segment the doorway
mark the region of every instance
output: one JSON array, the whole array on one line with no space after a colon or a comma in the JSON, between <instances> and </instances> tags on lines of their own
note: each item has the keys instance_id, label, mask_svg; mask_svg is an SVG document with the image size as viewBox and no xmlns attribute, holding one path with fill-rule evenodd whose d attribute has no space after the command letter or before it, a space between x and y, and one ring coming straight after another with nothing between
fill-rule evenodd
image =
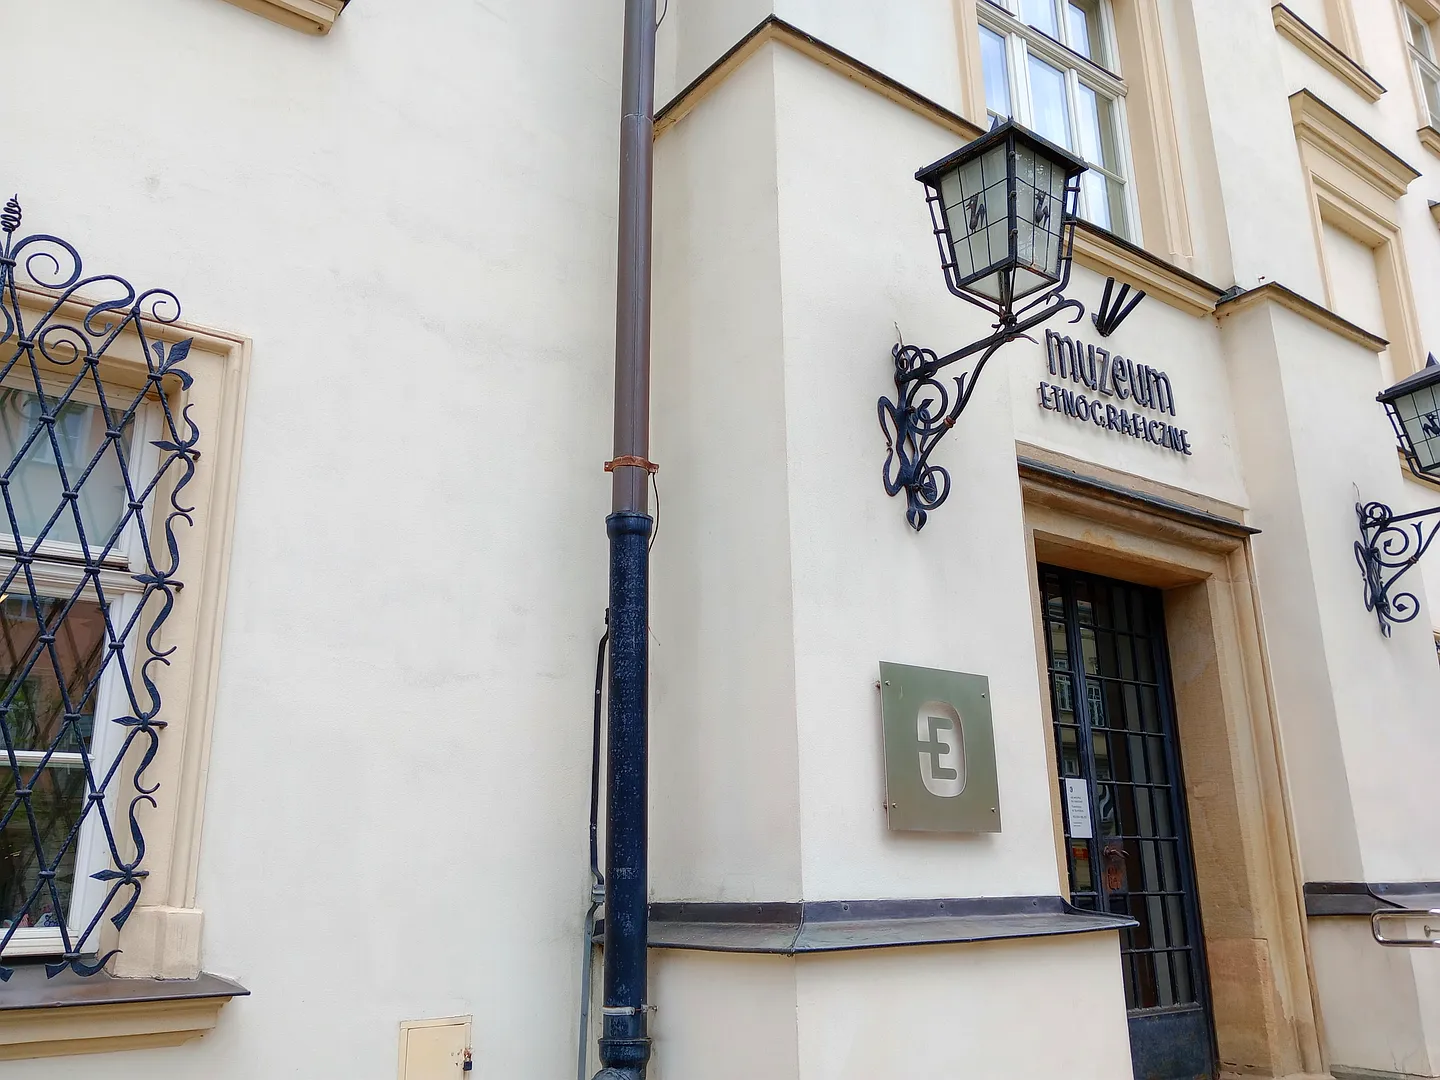
<instances>
[{"instance_id":1,"label":"doorway","mask_svg":"<svg viewBox=\"0 0 1440 1080\"><path fill-rule=\"evenodd\" d=\"M1157 589L1041 564L1039 579L1071 901L1078 908L1132 917L1138 925L1120 932L1121 960L1135 1080L1213 1080L1217 1075L1214 1026L1165 634L1162 595Z\"/></svg>"}]
</instances>

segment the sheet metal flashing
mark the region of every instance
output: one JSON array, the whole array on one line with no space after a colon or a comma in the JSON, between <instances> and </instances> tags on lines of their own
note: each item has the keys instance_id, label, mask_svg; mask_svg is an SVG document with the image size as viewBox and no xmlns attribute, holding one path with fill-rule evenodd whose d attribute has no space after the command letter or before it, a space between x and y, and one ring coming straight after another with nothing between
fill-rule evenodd
<instances>
[{"instance_id":1,"label":"sheet metal flashing","mask_svg":"<svg viewBox=\"0 0 1440 1080\"><path fill-rule=\"evenodd\" d=\"M1059 896L1032 896L910 900L815 901L748 904L694 902L657 903L650 906L650 948L789 955L1042 937L1118 930L1138 925L1133 919L1075 909Z\"/></svg>"},{"instance_id":2,"label":"sheet metal flashing","mask_svg":"<svg viewBox=\"0 0 1440 1080\"><path fill-rule=\"evenodd\" d=\"M1377 911L1396 909L1430 909L1440 907L1440 882L1381 883L1359 882L1306 882L1303 887L1306 917L1355 916L1369 916Z\"/></svg>"},{"instance_id":3,"label":"sheet metal flashing","mask_svg":"<svg viewBox=\"0 0 1440 1080\"><path fill-rule=\"evenodd\" d=\"M46 978L45 963L17 963L12 979L0 986L0 1011L149 1003L249 996L250 991L238 983L216 975L204 974L193 980L121 979L103 972L85 979L70 971L61 972L53 978Z\"/></svg>"}]
</instances>

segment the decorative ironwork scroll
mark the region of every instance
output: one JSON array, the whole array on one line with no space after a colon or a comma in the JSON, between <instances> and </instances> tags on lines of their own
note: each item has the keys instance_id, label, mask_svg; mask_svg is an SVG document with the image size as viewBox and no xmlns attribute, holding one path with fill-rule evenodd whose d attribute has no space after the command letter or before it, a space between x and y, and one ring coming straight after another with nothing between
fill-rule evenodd
<instances>
[{"instance_id":1,"label":"decorative ironwork scroll","mask_svg":"<svg viewBox=\"0 0 1440 1080\"><path fill-rule=\"evenodd\" d=\"M9 980L15 956L44 956L51 978L67 969L85 977L101 971L118 950L99 955L105 920L118 931L135 909L146 878L143 814L157 806L158 785L147 778L165 727L155 676L176 650L162 645L162 632L181 588L177 526L195 524L184 491L195 472L200 431L178 400L193 383L184 366L193 340L160 341L160 328L179 320L180 302L168 289L138 290L115 274L85 275L78 250L60 237L37 233L20 236L21 206L13 197L0 216L0 494L4 515L0 529L0 778L0 980ZM123 349L130 363L125 379L107 381L101 367Z\"/></svg>"},{"instance_id":2,"label":"decorative ironwork scroll","mask_svg":"<svg viewBox=\"0 0 1440 1080\"><path fill-rule=\"evenodd\" d=\"M1425 554L1440 531L1440 521L1426 522L1440 514L1440 507L1397 516L1388 505L1376 501L1356 505L1361 537L1355 544L1355 553L1364 581L1364 597L1366 609L1375 613L1382 633L1390 637L1392 625L1408 623L1416 618L1419 612L1419 601L1412 592L1392 591L1399 580Z\"/></svg>"},{"instance_id":3,"label":"decorative ironwork scroll","mask_svg":"<svg viewBox=\"0 0 1440 1080\"><path fill-rule=\"evenodd\" d=\"M1118 292L1115 292L1116 279L1112 276L1107 279L1098 310L1092 316L1093 323L1102 337L1110 337L1147 296L1145 290L1136 290L1134 297L1127 301L1131 291L1130 285L1122 283Z\"/></svg>"},{"instance_id":4,"label":"decorative ironwork scroll","mask_svg":"<svg viewBox=\"0 0 1440 1080\"><path fill-rule=\"evenodd\" d=\"M907 493L907 521L917 533L925 526L929 512L946 502L952 486L948 470L929 463L931 453L957 421L971 399L978 380L986 365L1002 346L1021 337L1029 340L1027 332L1067 309L1075 310L1074 323L1084 316L1081 302L1061 296L1061 285L1021 311L1041 307L1022 319L1013 313L1002 316L991 335L941 358L931 350L898 343L892 350L896 399L880 398L877 404L878 419L887 444L887 457L881 474L886 493L893 497L903 490ZM980 357L971 371L956 379L954 396L937 375L944 367L978 353Z\"/></svg>"}]
</instances>

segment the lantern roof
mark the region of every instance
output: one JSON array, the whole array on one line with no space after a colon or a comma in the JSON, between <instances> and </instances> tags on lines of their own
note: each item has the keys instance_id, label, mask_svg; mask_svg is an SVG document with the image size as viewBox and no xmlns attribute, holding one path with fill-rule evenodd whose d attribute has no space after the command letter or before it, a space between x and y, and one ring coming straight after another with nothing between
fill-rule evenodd
<instances>
[{"instance_id":1,"label":"lantern roof","mask_svg":"<svg viewBox=\"0 0 1440 1080\"><path fill-rule=\"evenodd\" d=\"M1440 384L1440 363L1432 353L1425 367L1382 392L1377 397L1378 401L1388 404L1417 391Z\"/></svg>"},{"instance_id":2,"label":"lantern roof","mask_svg":"<svg viewBox=\"0 0 1440 1080\"><path fill-rule=\"evenodd\" d=\"M932 185L939 184L940 177L962 162L984 153L1013 135L1017 140L1028 144L1035 150L1064 164L1068 173L1078 173L1088 169L1083 160L1064 148L1046 139L1011 119L994 127L984 135L930 165L918 170L915 176L915 180Z\"/></svg>"}]
</instances>

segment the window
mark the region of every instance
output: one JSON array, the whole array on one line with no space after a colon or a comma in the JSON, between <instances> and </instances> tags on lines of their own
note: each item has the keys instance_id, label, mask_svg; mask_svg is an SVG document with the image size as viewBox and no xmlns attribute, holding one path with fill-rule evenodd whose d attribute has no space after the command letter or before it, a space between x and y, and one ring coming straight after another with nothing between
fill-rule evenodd
<instances>
[{"instance_id":1,"label":"window","mask_svg":"<svg viewBox=\"0 0 1440 1080\"><path fill-rule=\"evenodd\" d=\"M1440 128L1440 64L1437 60L1434 36L1430 26L1408 7L1403 7L1404 19L1409 49L1423 103L1422 116L1426 125L1435 128Z\"/></svg>"},{"instance_id":2,"label":"window","mask_svg":"<svg viewBox=\"0 0 1440 1080\"><path fill-rule=\"evenodd\" d=\"M1125 131L1125 84L1117 74L1114 22L1107 0L980 0L981 50L987 110L995 118L1012 118L1082 158L1091 169L1082 178L1080 215L1094 224L1134 241L1136 232Z\"/></svg>"},{"instance_id":3,"label":"window","mask_svg":"<svg viewBox=\"0 0 1440 1080\"><path fill-rule=\"evenodd\" d=\"M5 960L40 954L70 960L99 953L97 927L102 916L120 914L140 888L129 824L131 813L149 799L148 784L121 764L158 738L158 696L145 682L143 666L160 653L142 643L149 628L163 621L174 598L174 568L155 524L168 518L168 494L194 452L184 445L184 421L163 422L153 388L107 386L93 366L66 348L64 333L36 332L22 314L0 345L0 500L6 513L0 527L0 737L0 945ZM59 319L39 323L61 331ZM183 378L177 365L168 379Z\"/></svg>"},{"instance_id":4,"label":"window","mask_svg":"<svg viewBox=\"0 0 1440 1080\"><path fill-rule=\"evenodd\" d=\"M0 979L12 990L35 974L94 976L105 970L135 978L194 979L199 975L199 912L192 887L229 545L248 342L178 324L178 301L165 290L138 291L113 275L86 274L76 249L50 235L21 233L21 207L14 198L0 210ZM18 973L17 962L28 957L50 961ZM132 1018L137 1031L154 1018L140 1009ZM215 1005L243 989L227 983ZM154 1010L163 1011L172 998L158 995ZM172 1031L196 1032L188 1019ZM85 1000L104 1002L103 988Z\"/></svg>"}]
</instances>

